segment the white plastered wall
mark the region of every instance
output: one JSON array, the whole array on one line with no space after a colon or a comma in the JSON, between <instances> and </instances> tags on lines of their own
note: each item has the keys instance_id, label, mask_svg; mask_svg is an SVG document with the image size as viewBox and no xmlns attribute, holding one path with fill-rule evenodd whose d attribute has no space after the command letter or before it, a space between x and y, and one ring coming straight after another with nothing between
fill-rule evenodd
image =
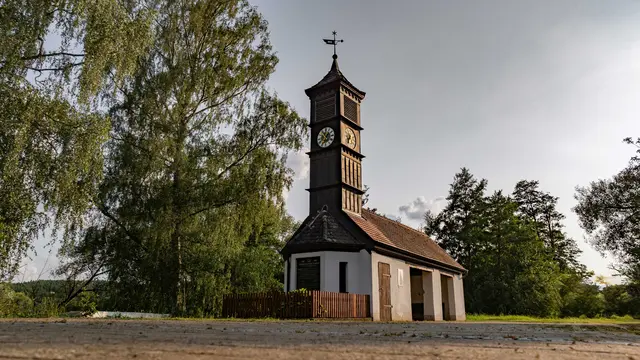
<instances>
[{"instance_id":1,"label":"white plastered wall","mask_svg":"<svg viewBox=\"0 0 640 360\"><path fill-rule=\"evenodd\" d=\"M378 262L390 264L391 284L392 321L412 321L412 313L411 309L412 297L410 274L410 266L423 271L424 309L425 320L433 320L438 321L443 320L442 305L443 298L442 285L447 286L446 292L453 294L448 297L448 303L446 307L449 312L449 320L466 320L465 312L463 283L461 275L426 267L409 264L404 261L372 252L371 257L372 282L371 311L373 320L380 321L380 309L378 275ZM403 286L398 285L398 269L403 270L404 278ZM441 274L447 280L445 285L441 283Z\"/></svg>"},{"instance_id":2,"label":"white plastered wall","mask_svg":"<svg viewBox=\"0 0 640 360\"><path fill-rule=\"evenodd\" d=\"M378 283L378 262L386 263L390 265L391 283L390 287L392 311L391 312L392 321L412 321L411 304L411 291L409 265L404 261L382 255L372 251L371 256L371 277L372 283L371 304L372 308L371 311L373 320L380 321L379 281ZM399 285L399 274L398 270L401 270L403 274L403 283Z\"/></svg>"},{"instance_id":3,"label":"white plastered wall","mask_svg":"<svg viewBox=\"0 0 640 360\"><path fill-rule=\"evenodd\" d=\"M371 258L369 253L365 249L358 252L344 252L326 251L292 254L289 261L291 261L290 276L290 280L287 275L287 264L285 261L285 291L289 280L291 284L290 290L296 290L296 259L310 257L320 257L320 291L339 292L339 262L347 262L347 292L357 294L371 294Z\"/></svg>"}]
</instances>

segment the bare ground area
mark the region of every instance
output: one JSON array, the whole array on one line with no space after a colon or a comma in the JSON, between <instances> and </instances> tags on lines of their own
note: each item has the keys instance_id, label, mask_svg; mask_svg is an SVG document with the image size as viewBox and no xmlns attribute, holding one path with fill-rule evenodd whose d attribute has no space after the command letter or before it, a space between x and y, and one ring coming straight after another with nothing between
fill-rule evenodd
<instances>
[{"instance_id":1,"label":"bare ground area","mask_svg":"<svg viewBox=\"0 0 640 360\"><path fill-rule=\"evenodd\" d=\"M119 320L17 320L0 320L0 359L114 359L125 358L148 359L361 359L494 359L498 358L511 359L640 359L640 325L595 325L488 323L412 323L256 321L252 322L230 321L199 321Z\"/></svg>"}]
</instances>

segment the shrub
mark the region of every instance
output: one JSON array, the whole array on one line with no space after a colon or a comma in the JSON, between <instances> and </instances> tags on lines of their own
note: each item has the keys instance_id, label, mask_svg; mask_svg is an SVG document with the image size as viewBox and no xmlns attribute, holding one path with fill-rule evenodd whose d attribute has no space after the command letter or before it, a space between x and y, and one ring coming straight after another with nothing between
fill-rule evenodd
<instances>
[{"instance_id":1,"label":"shrub","mask_svg":"<svg viewBox=\"0 0 640 360\"><path fill-rule=\"evenodd\" d=\"M54 298L48 297L43 297L41 301L34 306L34 310L32 315L36 317L56 317L60 315L60 310L58 304Z\"/></svg>"},{"instance_id":2,"label":"shrub","mask_svg":"<svg viewBox=\"0 0 640 360\"><path fill-rule=\"evenodd\" d=\"M97 304L96 306L97 298L95 292L91 291L83 291L64 308L68 311L81 311L83 316L94 314L97 310Z\"/></svg>"},{"instance_id":3,"label":"shrub","mask_svg":"<svg viewBox=\"0 0 640 360\"><path fill-rule=\"evenodd\" d=\"M21 292L17 292L13 291L10 285L5 283L0 283L0 317L23 317L30 316L33 310L33 301L25 294Z\"/></svg>"}]
</instances>

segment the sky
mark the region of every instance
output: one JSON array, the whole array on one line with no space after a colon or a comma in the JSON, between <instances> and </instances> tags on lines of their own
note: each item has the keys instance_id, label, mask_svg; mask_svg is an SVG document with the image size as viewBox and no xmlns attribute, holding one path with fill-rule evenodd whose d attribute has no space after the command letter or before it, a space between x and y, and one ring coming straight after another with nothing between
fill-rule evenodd
<instances>
[{"instance_id":1,"label":"sky","mask_svg":"<svg viewBox=\"0 0 640 360\"><path fill-rule=\"evenodd\" d=\"M608 178L625 167L635 150L621 141L628 136L640 136L640 2L636 1L427 1L327 0L321 1L261 0L253 2L269 22L272 42L281 59L269 85L305 117L309 117L309 101L303 90L319 81L330 68L332 48L322 43L335 29L345 41L338 46L340 68L348 79L367 94L361 106L363 169L363 182L370 187L370 206L411 226L420 227L425 210L441 210L453 176L461 167L467 167L476 177L488 179L490 191L502 189L509 193L520 179L539 180L541 189L559 198L557 207L565 216L566 232L576 240L583 251L580 260L596 273L611 277L610 258L604 258L588 244L573 212L575 187L602 178ZM308 214L308 160L303 151L290 157L289 163L297 173L295 182L287 197L287 210L299 220Z\"/></svg>"},{"instance_id":2,"label":"sky","mask_svg":"<svg viewBox=\"0 0 640 360\"><path fill-rule=\"evenodd\" d=\"M502 189L509 194L520 179L539 180L541 189L559 198L558 208L565 216L566 233L576 239L583 253L579 259L597 274L612 276L611 259L602 256L589 246L573 212L575 187L602 178L609 178L626 166L635 149L622 143L622 138L640 136L640 2L619 0L507 1L345 0L302 1L298 0L250 0L269 22L271 40L280 61L268 85L302 115L309 117L309 101L303 91L321 79L331 67L332 48L322 43L335 29L343 40L338 49L340 68L348 79L367 94L361 106L363 168L363 183L370 187L370 206L413 227L419 227L426 210L440 211L454 175L465 166L477 177L487 179L490 191ZM290 155L288 163L296 172L294 185L287 194L287 210L300 221L308 215L309 158L303 151ZM25 263L24 278L45 277L58 261L47 251L45 238L38 240L38 255Z\"/></svg>"}]
</instances>

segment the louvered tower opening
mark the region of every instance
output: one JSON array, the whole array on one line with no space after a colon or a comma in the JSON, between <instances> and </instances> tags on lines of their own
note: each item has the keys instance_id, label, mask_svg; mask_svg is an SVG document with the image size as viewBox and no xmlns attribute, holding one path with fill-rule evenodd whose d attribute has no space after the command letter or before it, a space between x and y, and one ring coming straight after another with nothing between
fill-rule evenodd
<instances>
[{"instance_id":1,"label":"louvered tower opening","mask_svg":"<svg viewBox=\"0 0 640 360\"><path fill-rule=\"evenodd\" d=\"M331 97L324 99L316 101L315 108L315 121L320 121L329 119L335 116L336 112L336 105L335 96L331 96Z\"/></svg>"},{"instance_id":2,"label":"louvered tower opening","mask_svg":"<svg viewBox=\"0 0 640 360\"><path fill-rule=\"evenodd\" d=\"M343 103L344 109L344 116L350 120L356 123L358 122L358 111L357 109L358 107L356 102L350 98L344 95L343 99L344 99Z\"/></svg>"}]
</instances>

